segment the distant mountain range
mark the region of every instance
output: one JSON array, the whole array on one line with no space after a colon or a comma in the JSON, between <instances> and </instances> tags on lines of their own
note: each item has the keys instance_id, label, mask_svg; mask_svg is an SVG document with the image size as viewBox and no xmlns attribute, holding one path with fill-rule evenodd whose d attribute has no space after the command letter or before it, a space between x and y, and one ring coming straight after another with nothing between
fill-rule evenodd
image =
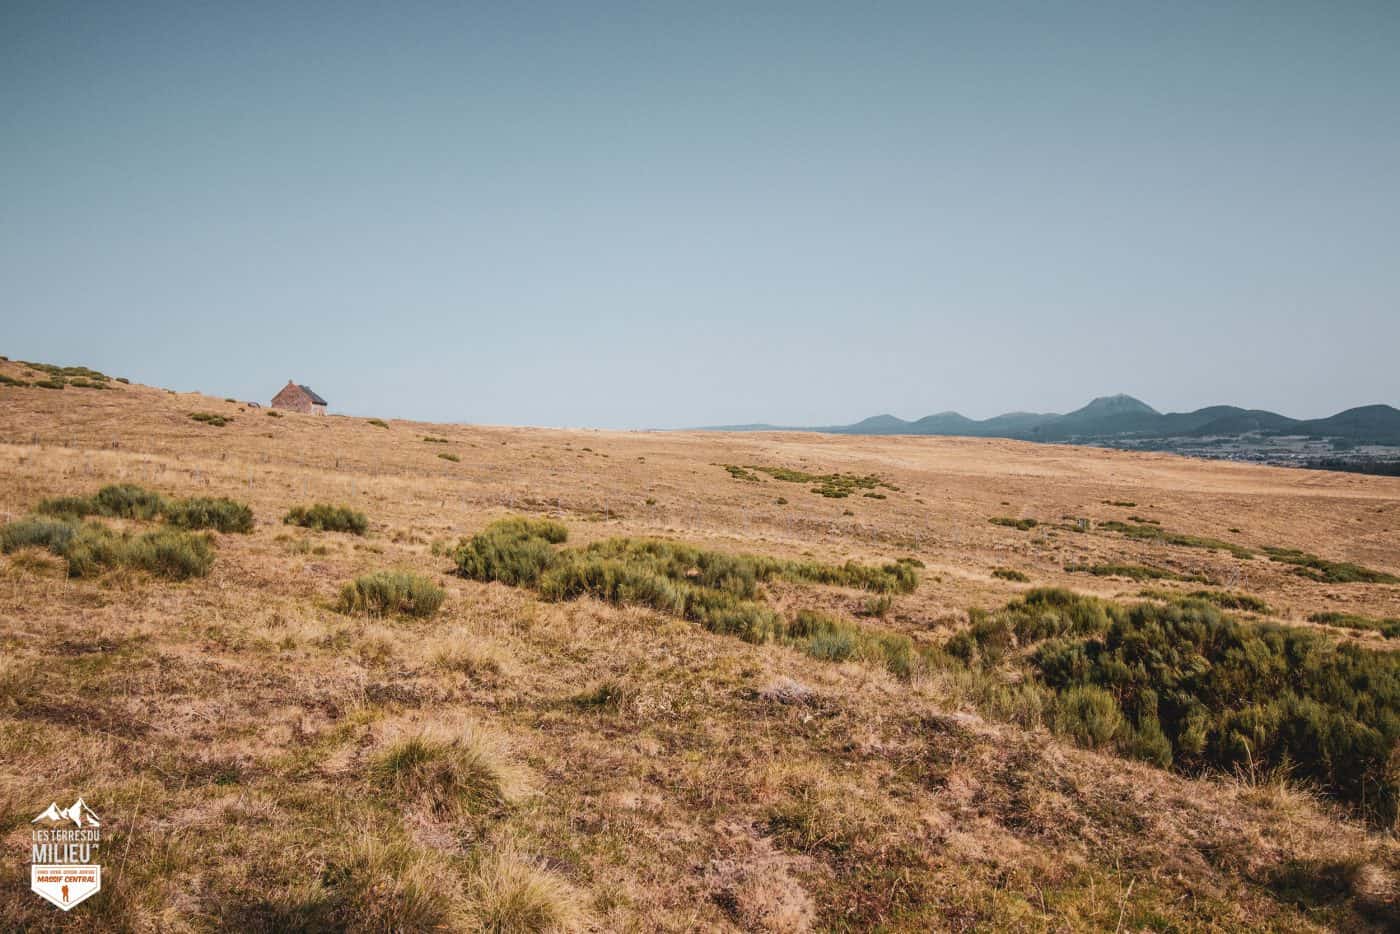
<instances>
[{"instance_id":1,"label":"distant mountain range","mask_svg":"<svg viewBox=\"0 0 1400 934\"><path fill-rule=\"evenodd\" d=\"M1164 439L1197 439L1251 436L1333 439L1353 445L1400 445L1400 409L1381 404L1352 408L1326 418L1301 420L1262 410L1226 405L1211 406L1187 413L1162 413L1134 397L1122 394L1101 397L1068 414L1013 412L982 420L970 419L956 412L944 412L909 421L887 414L873 416L848 426L790 427L762 424L719 426L705 430L749 431L768 430L808 431L866 435L930 435L1003 438L1058 443L1116 444Z\"/></svg>"}]
</instances>

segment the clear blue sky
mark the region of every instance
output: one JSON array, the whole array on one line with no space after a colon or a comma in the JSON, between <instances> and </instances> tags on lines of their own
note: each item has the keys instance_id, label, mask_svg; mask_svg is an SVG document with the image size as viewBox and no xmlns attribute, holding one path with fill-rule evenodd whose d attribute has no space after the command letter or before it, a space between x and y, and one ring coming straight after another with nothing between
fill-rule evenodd
<instances>
[{"instance_id":1,"label":"clear blue sky","mask_svg":"<svg viewBox=\"0 0 1400 934\"><path fill-rule=\"evenodd\" d=\"M886 411L912 418L950 408L978 418L1011 409L1070 410L1095 395L1123 390L1173 411L1226 401L1310 418L1366 402L1400 402L1400 2L674 3L73 3L6 1L0 17L0 354L91 366L159 386L265 400L293 376L348 413L499 423L641 427L749 422L836 423Z\"/></svg>"}]
</instances>

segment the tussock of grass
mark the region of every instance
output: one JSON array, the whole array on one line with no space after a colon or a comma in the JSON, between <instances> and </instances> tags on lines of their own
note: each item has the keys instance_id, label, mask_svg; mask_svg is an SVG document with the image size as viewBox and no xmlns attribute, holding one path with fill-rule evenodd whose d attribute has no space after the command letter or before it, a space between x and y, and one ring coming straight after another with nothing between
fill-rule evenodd
<instances>
[{"instance_id":1,"label":"tussock of grass","mask_svg":"<svg viewBox=\"0 0 1400 934\"><path fill-rule=\"evenodd\" d=\"M464 674L474 679L494 679L506 673L507 660L498 648L465 634L449 637L442 642L433 657L432 664L440 670Z\"/></svg>"},{"instance_id":2,"label":"tussock of grass","mask_svg":"<svg viewBox=\"0 0 1400 934\"><path fill-rule=\"evenodd\" d=\"M282 907L268 930L341 931L449 931L467 928L460 883L451 868L444 862L401 842L368 835L327 864L321 876L319 896Z\"/></svg>"},{"instance_id":3,"label":"tussock of grass","mask_svg":"<svg viewBox=\"0 0 1400 934\"><path fill-rule=\"evenodd\" d=\"M432 616L445 600L445 591L426 578L408 572L396 571L379 571L358 577L343 587L339 598L338 609L345 613L366 613L374 617L395 614L423 618Z\"/></svg>"},{"instance_id":4,"label":"tussock of grass","mask_svg":"<svg viewBox=\"0 0 1400 934\"><path fill-rule=\"evenodd\" d=\"M384 420L376 418L371 418L367 420L367 424L388 430L389 426Z\"/></svg>"},{"instance_id":5,"label":"tussock of grass","mask_svg":"<svg viewBox=\"0 0 1400 934\"><path fill-rule=\"evenodd\" d=\"M441 459L456 463L461 461L460 456L454 453L446 452L440 452L437 456Z\"/></svg>"},{"instance_id":6,"label":"tussock of grass","mask_svg":"<svg viewBox=\"0 0 1400 934\"><path fill-rule=\"evenodd\" d=\"M350 507L318 503L309 507L301 506L293 507L284 518L284 523L320 531L346 532L357 535L364 535L368 529L368 520L365 514Z\"/></svg>"},{"instance_id":7,"label":"tussock of grass","mask_svg":"<svg viewBox=\"0 0 1400 934\"><path fill-rule=\"evenodd\" d=\"M422 440L426 443L439 444L447 444L451 443L450 439L440 437L428 436L424 436Z\"/></svg>"},{"instance_id":8,"label":"tussock of grass","mask_svg":"<svg viewBox=\"0 0 1400 934\"><path fill-rule=\"evenodd\" d=\"M439 818L486 814L497 811L517 801L524 794L525 784L521 772L507 760L502 751L482 735L469 731L456 736L440 730L421 733L396 742L374 759L371 765L371 776L377 784L404 802L424 806Z\"/></svg>"},{"instance_id":9,"label":"tussock of grass","mask_svg":"<svg viewBox=\"0 0 1400 934\"><path fill-rule=\"evenodd\" d=\"M504 934L529 934L535 932L578 930L584 925L585 917L576 892L561 879L537 861L523 856L510 843L495 848L482 859L472 877L472 912L482 930Z\"/></svg>"},{"instance_id":10,"label":"tussock of grass","mask_svg":"<svg viewBox=\"0 0 1400 934\"><path fill-rule=\"evenodd\" d=\"M1028 531L1034 528L1038 525L1038 521L1032 518L992 517L988 521L992 524L1024 531Z\"/></svg>"},{"instance_id":11,"label":"tussock of grass","mask_svg":"<svg viewBox=\"0 0 1400 934\"><path fill-rule=\"evenodd\" d=\"M1272 561L1293 565L1295 574L1320 582L1337 583L1382 583L1389 584L1400 583L1400 577L1348 562L1334 562L1300 550L1271 547L1266 547L1264 551Z\"/></svg>"},{"instance_id":12,"label":"tussock of grass","mask_svg":"<svg viewBox=\"0 0 1400 934\"><path fill-rule=\"evenodd\" d=\"M1021 571L1009 568L999 567L992 570L992 576L996 578L1014 582L1029 582L1029 577Z\"/></svg>"}]
</instances>

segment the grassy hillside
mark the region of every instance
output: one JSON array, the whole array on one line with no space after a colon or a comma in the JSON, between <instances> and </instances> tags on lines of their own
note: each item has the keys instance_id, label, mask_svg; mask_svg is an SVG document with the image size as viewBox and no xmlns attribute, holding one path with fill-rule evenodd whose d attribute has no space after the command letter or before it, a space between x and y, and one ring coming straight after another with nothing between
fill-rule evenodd
<instances>
[{"instance_id":1,"label":"grassy hillside","mask_svg":"<svg viewBox=\"0 0 1400 934\"><path fill-rule=\"evenodd\" d=\"M103 892L62 919L71 930L968 930L1384 930L1397 924L1400 852L1393 835L1396 731L1392 626L1400 599L1400 479L1316 474L995 440L547 431L270 413L238 402L0 360L0 847L0 930L50 929L59 913L28 891L28 821L51 801L83 797L103 819ZM1149 591L1114 567L1158 570Z\"/></svg>"}]
</instances>

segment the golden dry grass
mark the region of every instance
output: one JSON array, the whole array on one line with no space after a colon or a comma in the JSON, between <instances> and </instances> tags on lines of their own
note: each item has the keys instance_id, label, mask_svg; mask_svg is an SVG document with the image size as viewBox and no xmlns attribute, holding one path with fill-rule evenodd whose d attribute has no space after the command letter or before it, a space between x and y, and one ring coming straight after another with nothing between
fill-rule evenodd
<instances>
[{"instance_id":1,"label":"golden dry grass","mask_svg":"<svg viewBox=\"0 0 1400 934\"><path fill-rule=\"evenodd\" d=\"M0 928L48 928L58 913L27 891L28 819L51 800L83 795L104 818L104 892L63 919L72 930L484 929L749 930L1381 929L1394 921L1400 864L1394 839L1283 782L1175 775L971 714L960 686L941 676L901 681L871 665L824 663L788 648L750 645L656 613L595 603L542 604L530 592L455 578L442 547L509 513L559 516L579 543L615 535L661 535L715 548L836 562L917 557L927 566L917 592L897 597L880 625L935 642L963 624L968 607L996 607L1032 585L1057 585L1110 597L1135 594L1143 584L1065 572L1065 565L1111 561L1162 566L1262 598L1285 623L1327 610L1400 617L1400 587L1307 582L1271 561L1129 539L1075 523L1146 515L1172 530L1246 545L1294 547L1400 574L1400 481L988 440L536 430L266 414L213 398L124 384L109 390L0 388L0 521L22 518L45 496L88 494L107 483L135 482L171 496L226 496L253 506L253 533L220 536L210 575L176 584L126 572L72 581L55 558L25 549L0 559ZM443 586L447 599L433 618L347 616L335 609L344 582L385 568L410 570ZM898 488L882 498L823 499L803 484L733 479L722 464L784 466L819 473L877 474ZM367 536L293 529L280 521L292 506L343 502L370 516ZM859 615L868 593L774 582L769 603ZM449 749L419 772L386 772L385 755L417 736ZM1031 532L991 525L994 516L1036 517ZM443 461L423 437L446 438L461 462ZM190 420L199 411L233 417L222 429ZM1031 585L994 577L996 567L1023 571ZM1381 646L1377 634L1337 633ZM579 702L606 686L607 703Z\"/></svg>"}]
</instances>

